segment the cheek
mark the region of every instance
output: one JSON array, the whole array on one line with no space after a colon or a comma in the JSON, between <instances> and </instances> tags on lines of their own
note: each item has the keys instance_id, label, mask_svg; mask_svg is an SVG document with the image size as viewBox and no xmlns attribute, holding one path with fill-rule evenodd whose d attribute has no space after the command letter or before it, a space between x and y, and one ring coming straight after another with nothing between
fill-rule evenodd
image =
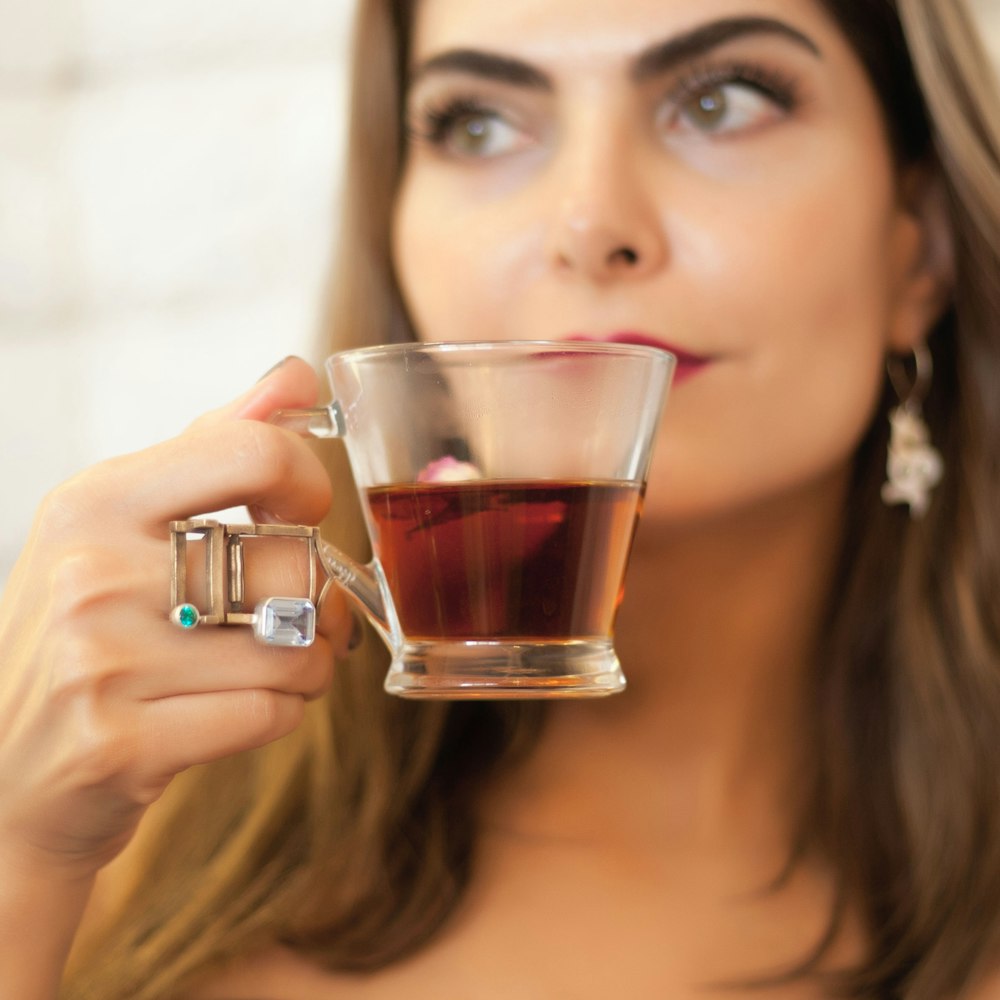
<instances>
[{"instance_id":1,"label":"cheek","mask_svg":"<svg viewBox=\"0 0 1000 1000\"><path fill-rule=\"evenodd\" d=\"M501 338L515 334L525 324L514 316L514 304L523 302L523 289L544 275L545 261L540 249L542 220L539 211L525 212L521 203L497 205L486 199L456 193L455 186L417 173L401 187L393 219L392 252L397 280L418 335L425 340L464 340Z\"/></svg>"},{"instance_id":2,"label":"cheek","mask_svg":"<svg viewBox=\"0 0 1000 1000\"><path fill-rule=\"evenodd\" d=\"M838 339L882 327L889 312L888 298L891 286L890 240L895 195L890 170L876 147L869 156L859 144L826 143L805 153L798 149L787 164L746 185L732 183L721 190L703 182L684 199L688 204L711 209L685 214L682 207L668 223L675 267L704 282L703 294L712 303L722 296L743 318L766 317L777 341L820 347L825 333Z\"/></svg>"},{"instance_id":3,"label":"cheek","mask_svg":"<svg viewBox=\"0 0 1000 1000\"><path fill-rule=\"evenodd\" d=\"M827 370L833 382L849 385L852 373L886 352L893 283L892 243L895 197L890 168L879 156L851 146L838 157L836 146L823 155L798 158L808 169L787 170L750 198L734 197L728 207L727 235L715 237L714 246L721 258L715 262L715 277L728 304L730 321L761 326L752 333L755 361L763 375L800 374L805 366Z\"/></svg>"},{"instance_id":4,"label":"cheek","mask_svg":"<svg viewBox=\"0 0 1000 1000\"><path fill-rule=\"evenodd\" d=\"M723 345L723 362L676 391L669 405L656 469L665 482L662 492L651 482L651 509L662 501L672 510L691 510L787 488L845 466L870 423L883 383L891 289L889 239L893 199L888 177L878 171L836 171L841 186L845 176L856 178L855 196L849 197L819 174L780 186L775 196L736 200L713 214L713 224L693 231L676 251L692 263L694 298L703 304L696 315L710 343Z\"/></svg>"}]
</instances>

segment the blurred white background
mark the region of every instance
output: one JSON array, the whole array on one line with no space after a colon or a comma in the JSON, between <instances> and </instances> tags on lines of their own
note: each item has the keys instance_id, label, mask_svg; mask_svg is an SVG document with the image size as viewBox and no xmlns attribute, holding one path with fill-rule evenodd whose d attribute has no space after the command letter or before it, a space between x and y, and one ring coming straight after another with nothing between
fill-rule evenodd
<instances>
[{"instance_id":1,"label":"blurred white background","mask_svg":"<svg viewBox=\"0 0 1000 1000\"><path fill-rule=\"evenodd\" d=\"M284 355L311 352L330 255L342 145L347 37L351 0L0 0L0 584L4 580L45 491L90 463L173 435L198 413L235 395ZM1000 0L976 0L991 49L1000 57Z\"/></svg>"},{"instance_id":2,"label":"blurred white background","mask_svg":"<svg viewBox=\"0 0 1000 1000\"><path fill-rule=\"evenodd\" d=\"M345 65L352 0L0 0L0 583L22 545L38 501L54 484L103 457L136 449L176 433L196 414L237 394L284 355L312 351L329 259L344 127Z\"/></svg>"}]
</instances>

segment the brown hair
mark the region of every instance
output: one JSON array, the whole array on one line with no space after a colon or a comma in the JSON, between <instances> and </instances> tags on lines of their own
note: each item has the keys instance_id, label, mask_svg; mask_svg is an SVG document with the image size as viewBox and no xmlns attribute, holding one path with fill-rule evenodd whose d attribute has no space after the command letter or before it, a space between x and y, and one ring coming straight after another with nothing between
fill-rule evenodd
<instances>
[{"instance_id":1,"label":"brown hair","mask_svg":"<svg viewBox=\"0 0 1000 1000\"><path fill-rule=\"evenodd\" d=\"M856 45L886 109L887 126L900 160L931 157L940 164L956 240L957 284L953 307L930 337L937 375L926 414L949 467L926 520L916 523L880 504L889 396L858 453L844 549L815 683L818 779L802 842L820 845L841 874L842 896L861 908L872 944L868 959L834 984L855 997L939 1000L959 992L1000 957L1000 640L1000 462L995 451L1000 432L1000 107L993 78L963 0L823 0ZM388 699L380 690L387 658L371 636L350 661L339 665L331 694L311 707L300 730L271 747L183 774L143 824L105 920L82 942L64 994L74 1000L164 1000L216 962L279 940L341 970L373 970L423 946L455 908L475 862L475 789L531 746L543 718L538 704L421 704ZM410 336L389 261L390 214L403 153L400 102L412 0L361 0L356 23L353 101L337 280L328 325L336 348ZM360 557L365 557L356 500L344 489L324 531ZM334 457L336 481L349 481L343 456Z\"/></svg>"},{"instance_id":2,"label":"brown hair","mask_svg":"<svg viewBox=\"0 0 1000 1000\"><path fill-rule=\"evenodd\" d=\"M871 944L870 960L843 981L849 995L930 1000L958 995L1000 962L1000 771L996 764L1000 718L1000 540L995 515L1000 506L1000 470L995 451L1000 433L1000 101L993 68L979 43L969 10L961 0L903 0L866 5L825 0L836 16L859 7L896 7L928 112L930 150L896 144L904 158L934 157L939 165L954 234L956 284L952 307L930 336L936 376L926 412L933 439L946 457L947 471L926 520L915 522L877 502L884 471L886 421L880 416L859 452L854 495L824 656L816 686L822 778L817 791L816 828L850 895L862 905ZM891 120L903 120L872 73ZM871 56L891 65L898 57L884 50ZM895 69L895 94L908 90ZM911 121L910 140L921 132Z\"/></svg>"}]
</instances>

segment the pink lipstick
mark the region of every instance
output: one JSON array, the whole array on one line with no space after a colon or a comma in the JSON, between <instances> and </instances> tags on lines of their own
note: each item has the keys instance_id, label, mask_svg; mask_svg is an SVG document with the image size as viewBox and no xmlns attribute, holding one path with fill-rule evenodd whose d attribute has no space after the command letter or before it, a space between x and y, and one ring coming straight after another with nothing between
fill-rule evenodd
<instances>
[{"instance_id":1,"label":"pink lipstick","mask_svg":"<svg viewBox=\"0 0 1000 1000\"><path fill-rule=\"evenodd\" d=\"M593 341L651 347L667 351L676 357L677 363L673 381L675 386L692 377L708 365L712 361L709 357L692 353L653 335L630 331L620 331L608 335L600 336L581 334L575 334L566 339L580 341Z\"/></svg>"}]
</instances>

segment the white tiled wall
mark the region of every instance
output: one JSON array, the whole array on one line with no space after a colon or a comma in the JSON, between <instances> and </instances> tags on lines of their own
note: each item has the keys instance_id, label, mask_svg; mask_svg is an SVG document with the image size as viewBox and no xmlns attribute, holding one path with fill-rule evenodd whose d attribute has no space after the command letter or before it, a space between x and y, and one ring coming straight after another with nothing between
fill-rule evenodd
<instances>
[{"instance_id":1,"label":"white tiled wall","mask_svg":"<svg viewBox=\"0 0 1000 1000\"><path fill-rule=\"evenodd\" d=\"M107 455L132 450L175 432L197 413L236 394L281 356L310 348L328 256L341 149L346 36L351 0L0 0L0 583L5 577L42 494L73 472ZM1000 0L977 0L990 46L1000 59Z\"/></svg>"},{"instance_id":2,"label":"white tiled wall","mask_svg":"<svg viewBox=\"0 0 1000 1000\"><path fill-rule=\"evenodd\" d=\"M176 433L196 414L235 395L285 354L310 351L329 257L344 124L344 58L353 0L0 0L0 583L6 576L39 500L49 488L85 465Z\"/></svg>"}]
</instances>

